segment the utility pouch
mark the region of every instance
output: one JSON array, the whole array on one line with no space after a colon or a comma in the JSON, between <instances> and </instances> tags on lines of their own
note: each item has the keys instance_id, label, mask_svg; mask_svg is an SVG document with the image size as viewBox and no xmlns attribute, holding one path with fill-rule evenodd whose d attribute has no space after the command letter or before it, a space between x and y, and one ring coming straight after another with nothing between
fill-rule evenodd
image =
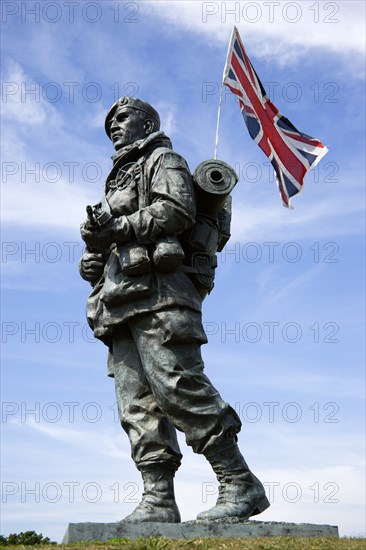
<instances>
[{"instance_id":1,"label":"utility pouch","mask_svg":"<svg viewBox=\"0 0 366 550\"><path fill-rule=\"evenodd\" d=\"M219 233L216 218L197 212L196 217L196 221L195 223L187 235L185 235L189 249L196 251L203 251L209 254L215 254L219 237Z\"/></svg>"},{"instance_id":2,"label":"utility pouch","mask_svg":"<svg viewBox=\"0 0 366 550\"><path fill-rule=\"evenodd\" d=\"M166 273L171 273L177 271L184 259L184 252L180 243L175 236L167 236L161 238L156 241L156 247L153 254L153 261L156 271Z\"/></svg>"},{"instance_id":3,"label":"utility pouch","mask_svg":"<svg viewBox=\"0 0 366 550\"><path fill-rule=\"evenodd\" d=\"M218 252L221 252L228 241L231 235L230 230L231 225L232 209L232 197L229 195L226 200L222 209L217 213L217 219L219 234L217 249Z\"/></svg>"},{"instance_id":4,"label":"utility pouch","mask_svg":"<svg viewBox=\"0 0 366 550\"><path fill-rule=\"evenodd\" d=\"M148 252L147 247L136 243L128 243L118 247L116 250L121 267L122 272L129 276L133 276L142 275L151 271L151 263Z\"/></svg>"}]
</instances>

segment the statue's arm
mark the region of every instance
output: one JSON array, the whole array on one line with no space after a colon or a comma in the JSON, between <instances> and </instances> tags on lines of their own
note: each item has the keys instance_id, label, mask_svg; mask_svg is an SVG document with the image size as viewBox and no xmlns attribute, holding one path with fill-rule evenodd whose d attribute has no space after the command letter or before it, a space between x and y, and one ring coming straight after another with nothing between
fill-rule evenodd
<instances>
[{"instance_id":1,"label":"statue's arm","mask_svg":"<svg viewBox=\"0 0 366 550\"><path fill-rule=\"evenodd\" d=\"M195 220L195 196L192 178L188 167L184 159L172 151L161 155L152 169L149 194L150 200L150 205L126 217L138 242L144 244L154 242L158 237L179 234L192 225Z\"/></svg>"}]
</instances>

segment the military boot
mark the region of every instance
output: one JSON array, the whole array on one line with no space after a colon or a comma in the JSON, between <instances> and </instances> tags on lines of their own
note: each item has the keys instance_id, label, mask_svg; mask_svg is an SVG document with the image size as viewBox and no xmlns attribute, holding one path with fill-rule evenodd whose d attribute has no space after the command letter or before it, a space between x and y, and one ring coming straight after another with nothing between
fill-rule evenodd
<instances>
[{"instance_id":1,"label":"military boot","mask_svg":"<svg viewBox=\"0 0 366 550\"><path fill-rule=\"evenodd\" d=\"M203 521L208 521L232 518L238 518L245 520L254 515L261 513L270 506L263 485L250 470L239 450L238 446L235 443L233 446L215 454L206 457L210 463L216 475L219 482L219 495L215 506L208 510L199 514L196 520Z\"/></svg>"},{"instance_id":2,"label":"military boot","mask_svg":"<svg viewBox=\"0 0 366 550\"><path fill-rule=\"evenodd\" d=\"M180 513L175 500L173 480L174 476L174 472L161 466L148 466L140 469L142 475L144 486L144 490L141 501L133 512L121 521L130 523L149 522L157 522L176 523L180 522Z\"/></svg>"}]
</instances>

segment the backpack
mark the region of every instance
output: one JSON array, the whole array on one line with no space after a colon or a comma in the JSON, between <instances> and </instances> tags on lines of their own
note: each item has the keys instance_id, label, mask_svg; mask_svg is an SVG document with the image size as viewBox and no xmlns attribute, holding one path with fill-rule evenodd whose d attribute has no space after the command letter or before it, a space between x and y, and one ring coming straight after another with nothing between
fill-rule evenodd
<instances>
[{"instance_id":1,"label":"backpack","mask_svg":"<svg viewBox=\"0 0 366 550\"><path fill-rule=\"evenodd\" d=\"M221 252L230 237L231 213L232 200L230 194L238 180L238 176L232 168L223 161L209 160L201 163L192 174L196 193L197 204L196 221L192 227L179 236L185 255L181 269L188 274L202 298L211 292L214 286L215 270L217 266L217 252Z\"/></svg>"}]
</instances>

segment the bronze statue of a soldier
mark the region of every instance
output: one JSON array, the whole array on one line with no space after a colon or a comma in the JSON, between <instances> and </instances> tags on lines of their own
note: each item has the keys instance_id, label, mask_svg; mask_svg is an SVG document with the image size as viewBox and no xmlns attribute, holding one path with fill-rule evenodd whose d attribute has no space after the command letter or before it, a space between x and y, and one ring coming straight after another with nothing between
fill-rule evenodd
<instances>
[{"instance_id":1,"label":"bronze statue of a soldier","mask_svg":"<svg viewBox=\"0 0 366 550\"><path fill-rule=\"evenodd\" d=\"M106 181L105 194L101 202L93 208L88 206L88 220L81 227L81 235L87 246L80 261L80 275L94 286L87 303L87 317L96 337L109 347L108 363L109 375L114 377L120 420L130 440L132 457L143 478L144 490L141 502L124 521L133 522L181 522L174 495L173 479L182 458L176 435L176 429L185 433L187 444L209 461L220 483L218 500L214 507L198 515L198 520L209 521L230 518L246 519L265 510L269 504L262 484L250 471L238 448L236 435L241 427L240 419L231 406L224 402L205 374L200 348L207 340L202 324L201 307L205 292L194 284L193 269L186 265L187 250L183 238L196 222L196 193L191 173L184 159L172 150L171 142L160 129L160 118L155 109L145 101L124 96L111 107L106 119L106 131L116 150L113 167Z\"/></svg>"}]
</instances>

